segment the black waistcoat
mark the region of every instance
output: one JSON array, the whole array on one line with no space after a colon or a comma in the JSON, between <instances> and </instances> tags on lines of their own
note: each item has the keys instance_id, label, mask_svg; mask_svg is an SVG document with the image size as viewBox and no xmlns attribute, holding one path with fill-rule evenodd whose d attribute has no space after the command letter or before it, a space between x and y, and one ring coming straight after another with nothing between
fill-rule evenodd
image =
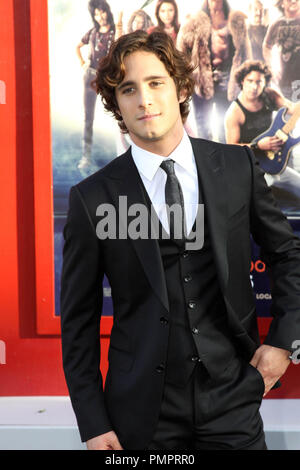
<instances>
[{"instance_id":1,"label":"black waistcoat","mask_svg":"<svg viewBox=\"0 0 300 470\"><path fill-rule=\"evenodd\" d=\"M165 378L166 382L179 387L185 385L198 362L202 362L211 377L217 378L220 370L224 369L236 352L227 323L227 314L223 296L220 289L212 249L206 211L204 202L204 243L202 249L185 251L184 245L180 247L175 241L160 236L158 240L163 264L168 295L170 314L165 320L165 326L169 326L169 336L167 361L165 371ZM150 206L151 202L146 190L142 184L148 206ZM199 204L203 203L201 192L199 190ZM160 235L164 231L160 223ZM195 222L192 230L195 232Z\"/></svg>"}]
</instances>

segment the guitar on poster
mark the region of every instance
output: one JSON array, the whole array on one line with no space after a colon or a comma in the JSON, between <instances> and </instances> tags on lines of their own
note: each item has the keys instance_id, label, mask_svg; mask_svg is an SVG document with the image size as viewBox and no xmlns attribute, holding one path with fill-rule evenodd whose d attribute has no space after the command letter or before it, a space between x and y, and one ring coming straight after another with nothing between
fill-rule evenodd
<instances>
[{"instance_id":1,"label":"guitar on poster","mask_svg":"<svg viewBox=\"0 0 300 470\"><path fill-rule=\"evenodd\" d=\"M259 160L260 165L265 172L272 175L281 174L285 169L287 164L292 150L300 141L300 136L295 138L291 134L294 129L297 122L300 117L300 103L296 103L294 111L287 121L286 118L287 108L280 108L275 117L269 129L258 136L251 142L251 147ZM283 141L283 145L277 152L270 150L265 151L258 148L255 144L262 139L266 137L270 137L272 136L276 136Z\"/></svg>"}]
</instances>

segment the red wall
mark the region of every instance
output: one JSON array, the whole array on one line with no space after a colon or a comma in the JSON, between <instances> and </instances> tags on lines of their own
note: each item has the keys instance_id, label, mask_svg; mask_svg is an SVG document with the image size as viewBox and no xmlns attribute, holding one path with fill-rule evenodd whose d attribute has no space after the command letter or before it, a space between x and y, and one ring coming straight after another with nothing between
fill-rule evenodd
<instances>
[{"instance_id":1,"label":"red wall","mask_svg":"<svg viewBox=\"0 0 300 470\"><path fill-rule=\"evenodd\" d=\"M39 18L30 19L30 7L38 3L40 9L47 9L47 0L5 0L0 3L0 33L1 41L0 80L6 83L6 103L0 104L1 167L0 176L0 211L2 223L0 233L1 260L0 307L0 341L5 342L6 354L6 364L0 353L0 396L42 395L67 395L67 390L62 371L60 337L55 335L43 336L37 334L37 315L36 284L41 279L36 279L35 218L34 153L32 81L31 40L30 33L32 22ZM296 374L296 366L291 365L283 381L282 388L269 394L269 398L300 398L300 384ZM107 364L106 358L109 338L103 336L101 368L105 376ZM47 276L49 272L39 273L39 276ZM43 79L38 85L43 88Z\"/></svg>"}]
</instances>

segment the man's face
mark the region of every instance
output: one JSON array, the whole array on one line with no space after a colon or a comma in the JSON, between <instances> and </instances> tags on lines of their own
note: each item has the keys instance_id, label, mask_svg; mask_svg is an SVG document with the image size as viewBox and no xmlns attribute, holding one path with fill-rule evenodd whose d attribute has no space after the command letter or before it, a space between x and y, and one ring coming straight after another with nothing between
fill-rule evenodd
<instances>
[{"instance_id":1,"label":"man's face","mask_svg":"<svg viewBox=\"0 0 300 470\"><path fill-rule=\"evenodd\" d=\"M285 16L295 16L300 15L300 0L283 0L283 4L284 12Z\"/></svg>"},{"instance_id":2,"label":"man's face","mask_svg":"<svg viewBox=\"0 0 300 470\"><path fill-rule=\"evenodd\" d=\"M254 25L259 25L262 23L263 15L263 6L261 2L257 0L254 0L251 5L250 7L251 19L251 23Z\"/></svg>"},{"instance_id":3,"label":"man's face","mask_svg":"<svg viewBox=\"0 0 300 470\"><path fill-rule=\"evenodd\" d=\"M174 80L170 76L164 65L154 53L143 51L137 51L125 57L124 61L125 69L125 75L123 80L116 89L116 98L120 113L132 139L135 143L143 148L145 144L149 147L149 143L158 141L165 142L172 137L176 138L182 129L182 124L179 103L184 101L185 97L183 93L178 100L177 92Z\"/></svg>"},{"instance_id":4,"label":"man's face","mask_svg":"<svg viewBox=\"0 0 300 470\"><path fill-rule=\"evenodd\" d=\"M265 78L263 73L257 71L253 71L246 75L242 83L242 88L244 96L249 100L254 100L258 98L262 93L264 89L265 85Z\"/></svg>"},{"instance_id":5,"label":"man's face","mask_svg":"<svg viewBox=\"0 0 300 470\"><path fill-rule=\"evenodd\" d=\"M223 0L208 0L208 5L210 10L213 9L218 9L223 8Z\"/></svg>"},{"instance_id":6,"label":"man's face","mask_svg":"<svg viewBox=\"0 0 300 470\"><path fill-rule=\"evenodd\" d=\"M94 14L95 21L101 26L106 26L107 24L107 14L105 11L101 10L100 10L96 8Z\"/></svg>"}]
</instances>

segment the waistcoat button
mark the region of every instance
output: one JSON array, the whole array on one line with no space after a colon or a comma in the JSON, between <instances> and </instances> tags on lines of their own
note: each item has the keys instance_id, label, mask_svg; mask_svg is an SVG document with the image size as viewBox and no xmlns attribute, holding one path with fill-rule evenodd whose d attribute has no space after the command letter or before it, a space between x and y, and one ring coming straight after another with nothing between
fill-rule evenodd
<instances>
[{"instance_id":1,"label":"waistcoat button","mask_svg":"<svg viewBox=\"0 0 300 470\"><path fill-rule=\"evenodd\" d=\"M192 361L193 362L201 362L201 360L198 356L194 355L194 357L193 355L191 359Z\"/></svg>"}]
</instances>

